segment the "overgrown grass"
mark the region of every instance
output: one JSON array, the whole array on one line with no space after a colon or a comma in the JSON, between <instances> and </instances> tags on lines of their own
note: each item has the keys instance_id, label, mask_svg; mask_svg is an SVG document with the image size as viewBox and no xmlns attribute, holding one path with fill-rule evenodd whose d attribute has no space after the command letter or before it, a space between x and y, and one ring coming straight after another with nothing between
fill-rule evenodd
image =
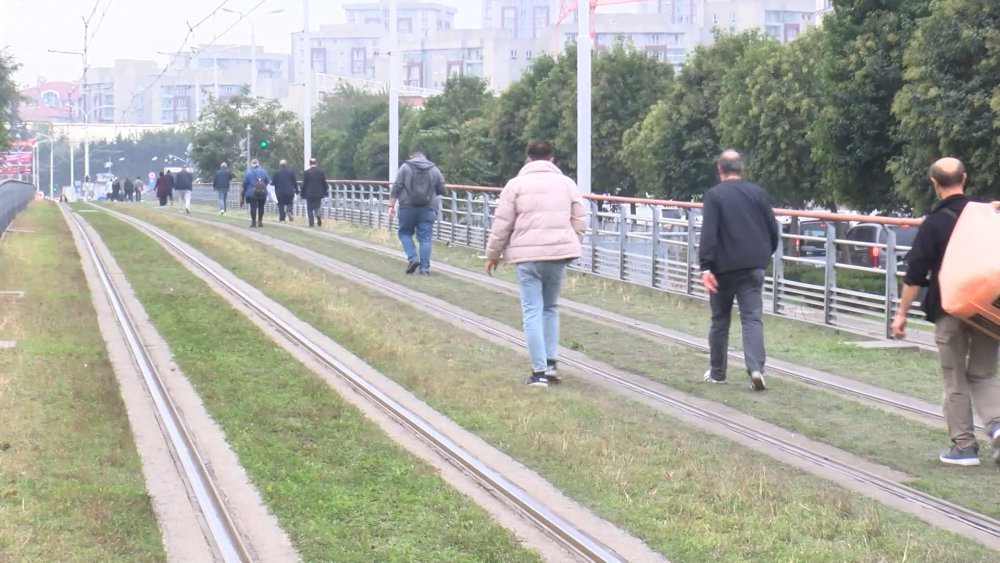
<instances>
[{"instance_id":1,"label":"overgrown grass","mask_svg":"<svg viewBox=\"0 0 1000 563\"><path fill-rule=\"evenodd\" d=\"M282 303L467 428L541 472L564 491L629 530L675 560L771 561L776 560L843 561L918 559L937 560L989 560L996 555L820 480L603 390L572 379L559 388L540 393L520 385L526 361L518 354L471 337L461 330L282 253L262 250L259 244L178 218L145 212L135 212L193 244ZM418 290L441 282L442 277L410 278ZM322 242L341 258L347 249ZM367 269L382 258L368 255Z\"/></svg>"},{"instance_id":2,"label":"overgrown grass","mask_svg":"<svg viewBox=\"0 0 1000 563\"><path fill-rule=\"evenodd\" d=\"M0 350L0 561L162 561L164 554L156 519L145 490L141 467L115 375L107 355L72 236L56 205L36 201L16 218L17 227L35 232L9 235L0 245L0 290L26 290L25 298L0 297L0 338L18 341L15 350Z\"/></svg>"},{"instance_id":3,"label":"overgrown grass","mask_svg":"<svg viewBox=\"0 0 1000 563\"><path fill-rule=\"evenodd\" d=\"M213 418L220 423L238 457L305 561L532 561L539 560L473 502L455 491L431 468L397 446L372 423L333 392L322 379L296 361L205 284L171 258L158 244L124 223L103 214L88 214L87 219L100 233L134 288L160 334L166 339L181 369L194 385ZM284 278L294 284L294 274Z\"/></svg>"},{"instance_id":4,"label":"overgrown grass","mask_svg":"<svg viewBox=\"0 0 1000 563\"><path fill-rule=\"evenodd\" d=\"M988 514L1000 516L1000 489L981 490L981 483L997 473L987 454L983 466L973 469L960 469L940 464L936 455L948 442L943 428L935 429L828 392L796 382L773 382L767 395L749 393L744 368L734 362L730 366L730 378L737 385L725 386L704 385L701 380L707 361L703 355L684 348L630 335L627 331L565 314L561 319L563 344L621 368L664 382L672 387L731 406L759 418L892 467L916 477L913 485L923 490ZM517 328L522 326L517 297L440 275L431 280L405 275L399 260L340 244L320 240L305 233L273 228L271 233L282 238L289 236L301 238L303 245L402 284Z\"/></svg>"}]
</instances>

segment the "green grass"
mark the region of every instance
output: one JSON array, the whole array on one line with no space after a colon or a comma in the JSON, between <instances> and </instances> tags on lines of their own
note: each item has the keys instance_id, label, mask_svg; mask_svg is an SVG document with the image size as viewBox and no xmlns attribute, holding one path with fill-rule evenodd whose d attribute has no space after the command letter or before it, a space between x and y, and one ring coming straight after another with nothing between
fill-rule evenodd
<instances>
[{"instance_id":1,"label":"green grass","mask_svg":"<svg viewBox=\"0 0 1000 563\"><path fill-rule=\"evenodd\" d=\"M516 352L481 341L455 327L277 251L262 251L259 244L172 216L139 211L135 212L196 246L324 332L470 430L535 469L567 493L648 542L674 560L772 561L776 560L851 561L901 560L907 557L923 560L989 560L996 558L966 540L960 540L826 482L688 426L617 395L575 380L540 394L521 385L526 361ZM413 288L440 282L441 276L413 279ZM322 242L338 255L348 250ZM366 269L382 259L369 255Z\"/></svg>"},{"instance_id":2,"label":"green grass","mask_svg":"<svg viewBox=\"0 0 1000 563\"><path fill-rule=\"evenodd\" d=\"M210 414L219 422L236 454L305 561L537 561L538 555L520 546L516 539L467 498L455 491L432 469L396 445L356 409L337 396L322 379L296 361L204 283L174 261L159 245L124 223L103 214L89 214L85 217L99 232L130 281L160 334L167 340L176 361L201 396Z\"/></svg>"},{"instance_id":3,"label":"green grass","mask_svg":"<svg viewBox=\"0 0 1000 563\"><path fill-rule=\"evenodd\" d=\"M36 201L18 216L15 226L35 233L9 235L0 245L0 290L25 289L25 298L0 297L0 339L18 340L15 350L0 350L0 561L162 561L164 554L155 516L145 490L143 475L115 375L105 349L73 239L56 205Z\"/></svg>"},{"instance_id":4,"label":"green grass","mask_svg":"<svg viewBox=\"0 0 1000 563\"><path fill-rule=\"evenodd\" d=\"M562 344L620 368L663 382L674 388L731 406L758 418L894 468L916 477L911 484L920 489L993 516L1000 516L1000 489L981 490L981 483L997 473L986 452L986 462L980 468L958 469L940 464L935 454L949 442L943 428L936 429L814 387L790 381L773 382L767 395L749 393L742 366L731 365L731 376L737 385L723 386L704 385L700 380L706 364L704 355L684 348L641 337L630 337L627 331L565 314L561 319ZM519 329L522 325L517 297L441 275L435 276L432 281L403 274L401 261L348 246L318 239L308 234L273 228L269 233L280 238L299 237L303 245L391 280Z\"/></svg>"}]
</instances>

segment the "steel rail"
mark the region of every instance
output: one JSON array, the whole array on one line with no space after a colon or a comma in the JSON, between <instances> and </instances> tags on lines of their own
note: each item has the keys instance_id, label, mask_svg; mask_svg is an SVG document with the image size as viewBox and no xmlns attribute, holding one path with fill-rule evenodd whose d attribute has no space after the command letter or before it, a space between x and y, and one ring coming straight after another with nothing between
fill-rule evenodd
<instances>
[{"instance_id":1,"label":"steel rail","mask_svg":"<svg viewBox=\"0 0 1000 563\"><path fill-rule=\"evenodd\" d=\"M418 436L441 452L454 463L471 474L481 483L498 492L532 521L569 549L589 561L602 562L621 562L625 560L610 548L574 526L506 477L476 457L421 417L385 393L269 309L261 304L169 237L163 235L160 230L130 216L111 212L157 239L204 273L272 325L293 343L305 349L323 364L336 373L356 390Z\"/></svg>"},{"instance_id":2,"label":"steel rail","mask_svg":"<svg viewBox=\"0 0 1000 563\"><path fill-rule=\"evenodd\" d=\"M252 551L239 531L218 487L196 447L195 442L178 411L142 341L134 320L126 308L115 283L111 280L107 266L96 250L90 235L82 225L82 221L74 212L70 216L75 224L97 273L105 293L114 311L116 319L128 343L130 352L143 377L145 385L156 408L156 414L172 448L183 469L183 476L190 486L195 498L208 526L211 540L225 562L253 562Z\"/></svg>"},{"instance_id":3,"label":"steel rail","mask_svg":"<svg viewBox=\"0 0 1000 563\"><path fill-rule=\"evenodd\" d=\"M826 455L795 444L767 432L753 429L723 418L712 412L687 401L669 396L648 386L605 371L589 362L563 358L562 363L613 383L618 386L717 426L722 426L733 433L819 466L833 471L904 501L988 535L1000 543L1000 521L988 516L888 479L848 463L832 459ZM321 257L325 267L336 271L345 277L359 281L384 293L392 295L407 303L418 304L421 308L454 318L458 307L441 305L424 294L408 289L400 289L380 278L352 267L346 267L330 257ZM513 329L500 329L463 314L461 322L492 336L525 349L526 344L523 338L512 334Z\"/></svg>"},{"instance_id":4,"label":"steel rail","mask_svg":"<svg viewBox=\"0 0 1000 563\"><path fill-rule=\"evenodd\" d=\"M800 382L887 406L898 411L907 412L932 419L939 422L944 420L943 414L937 410L917 404L900 402L886 395L852 386L846 383L832 381L787 367L771 365L769 371ZM665 340L701 352L709 352L709 346L694 336L670 331L655 325L602 310L596 307L589 307L575 301L560 299L560 306L578 316L592 319ZM451 275L465 279L478 284L487 284L494 288L515 296L518 295L516 288L508 282L487 277L454 266L439 264L436 268ZM358 248L395 256L392 250L380 245L337 235L330 233L322 232L320 236ZM743 355L736 351L728 351L728 356L732 359L743 361ZM976 428L982 430L983 426L977 422ZM293 228L305 230L302 226Z\"/></svg>"}]
</instances>

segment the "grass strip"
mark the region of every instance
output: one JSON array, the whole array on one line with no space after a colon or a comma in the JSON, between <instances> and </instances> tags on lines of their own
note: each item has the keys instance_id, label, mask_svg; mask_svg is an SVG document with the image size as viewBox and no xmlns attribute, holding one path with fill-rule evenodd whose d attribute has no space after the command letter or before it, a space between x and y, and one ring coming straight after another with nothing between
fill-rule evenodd
<instances>
[{"instance_id":1,"label":"grass strip","mask_svg":"<svg viewBox=\"0 0 1000 563\"><path fill-rule=\"evenodd\" d=\"M17 226L32 233L8 235L0 245L0 290L25 290L24 298L0 297L0 338L18 341L15 349L0 350L0 540L0 561L161 561L165 557L155 516L146 492L141 466L118 385L99 330L96 314L69 228L55 205L35 201L17 217Z\"/></svg>"},{"instance_id":2,"label":"grass strip","mask_svg":"<svg viewBox=\"0 0 1000 563\"><path fill-rule=\"evenodd\" d=\"M90 214L85 218L97 229L126 274L158 331L168 342L179 366L195 387L213 418L220 424L239 459L306 561L537 561L538 555L520 546L514 536L491 519L486 512L450 487L434 470L400 448L355 409L335 394L324 381L291 357L207 285L175 261L162 247L130 226L104 214Z\"/></svg>"},{"instance_id":3,"label":"grass strip","mask_svg":"<svg viewBox=\"0 0 1000 563\"><path fill-rule=\"evenodd\" d=\"M864 339L856 335L835 329L768 315L764 319L767 348L770 356L812 367L936 403L940 401L941 386L936 355L925 351L864 349L853 344ZM706 301L573 271L568 271L563 293L564 297L668 328L707 338L709 323ZM477 272L482 272L483 260L475 249L435 242L433 260ZM343 235L396 248L399 244L394 235L386 230L374 230L337 221L331 221L323 226ZM512 268L500 268L496 277L514 283L515 276ZM738 348L742 346L740 330L733 330L729 346ZM286 240L297 243L312 238L304 233L290 233ZM273 230L268 233L284 238L286 230L282 229L280 235ZM738 329L738 319L734 318L733 326Z\"/></svg>"},{"instance_id":4,"label":"grass strip","mask_svg":"<svg viewBox=\"0 0 1000 563\"><path fill-rule=\"evenodd\" d=\"M731 364L730 375L735 385L717 386L703 384L701 380L707 361L703 354L673 344L661 344L647 338L631 336L628 331L564 314L561 319L561 336L565 345L613 365L667 384L674 388L736 408L751 415L915 476L912 486L986 514L1000 517L1000 489L982 487L983 480L990 480L997 471L986 455L984 465L977 468L957 468L940 464L935 454L947 444L947 437L943 430L926 426L811 386L791 381L773 384L767 395L749 393L742 366ZM280 238L296 238L294 242L487 317L517 328L522 326L518 299L511 295L442 275L434 276L432 280L403 274L401 260L317 238L309 234L285 229L273 229L268 233Z\"/></svg>"},{"instance_id":5,"label":"grass strip","mask_svg":"<svg viewBox=\"0 0 1000 563\"><path fill-rule=\"evenodd\" d=\"M281 252L265 250L258 243L168 214L129 210L189 242L278 301L457 422L533 468L570 495L677 560L771 561L776 560L894 560L910 557L944 560L995 558L971 543L883 507L837 486L686 425L622 397L576 380L542 394L521 385L525 361L518 353L474 338L461 330ZM416 287L439 282L440 276L423 279ZM324 242L335 254L346 250ZM369 265L382 259L371 255Z\"/></svg>"}]
</instances>

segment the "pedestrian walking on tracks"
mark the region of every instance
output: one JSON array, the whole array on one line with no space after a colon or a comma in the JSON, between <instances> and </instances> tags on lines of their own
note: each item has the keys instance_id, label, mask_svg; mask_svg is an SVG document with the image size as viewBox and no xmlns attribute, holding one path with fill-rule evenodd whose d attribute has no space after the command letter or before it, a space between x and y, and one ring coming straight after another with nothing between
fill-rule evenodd
<instances>
[{"instance_id":1,"label":"pedestrian walking on tracks","mask_svg":"<svg viewBox=\"0 0 1000 563\"><path fill-rule=\"evenodd\" d=\"M299 190L295 173L289 169L286 160L279 161L279 168L274 174L272 179L275 189L275 193L279 214L279 222L293 221L293 206L295 195L299 193Z\"/></svg>"},{"instance_id":2,"label":"pedestrian walking on tracks","mask_svg":"<svg viewBox=\"0 0 1000 563\"><path fill-rule=\"evenodd\" d=\"M186 168L182 168L175 176L175 189L183 207L185 213L190 214L190 205L193 187L193 177L190 171Z\"/></svg>"},{"instance_id":3,"label":"pedestrian walking on tracks","mask_svg":"<svg viewBox=\"0 0 1000 563\"><path fill-rule=\"evenodd\" d=\"M169 183L166 174L161 170L155 184L155 192L159 202L159 207L165 207L167 204L169 189Z\"/></svg>"},{"instance_id":4,"label":"pedestrian walking on tracks","mask_svg":"<svg viewBox=\"0 0 1000 563\"><path fill-rule=\"evenodd\" d=\"M307 204L307 218L310 228L315 225L322 226L322 200L329 195L329 188L324 171L318 166L316 158L310 158L310 168L304 172L302 184L300 192L300 197L305 199Z\"/></svg>"},{"instance_id":5,"label":"pedestrian walking on tracks","mask_svg":"<svg viewBox=\"0 0 1000 563\"><path fill-rule=\"evenodd\" d=\"M213 177L213 189L217 195L219 211L219 215L224 215L226 211L226 207L229 191L233 178L232 172L228 168L227 162L221 162L219 169L215 173Z\"/></svg>"},{"instance_id":6,"label":"pedestrian walking on tracks","mask_svg":"<svg viewBox=\"0 0 1000 563\"><path fill-rule=\"evenodd\" d=\"M945 252L959 218L968 201L964 193L964 185L967 177L962 162L954 158L943 158L934 163L930 170L930 181L940 201L933 208L922 224L905 259L907 265L899 307L892 323L893 337L900 339L905 338L906 314L922 287L928 288L921 305L927 320L934 323L944 388L944 413L952 446L939 454L942 463L964 466L979 466L979 445L974 433L973 401L985 425L992 444L992 457L1000 465L1000 380L997 376L998 342L943 310L938 276Z\"/></svg>"},{"instance_id":7,"label":"pedestrian walking on tracks","mask_svg":"<svg viewBox=\"0 0 1000 563\"><path fill-rule=\"evenodd\" d=\"M126 177L123 182L124 194L124 202L130 202L134 201L135 185L134 181Z\"/></svg>"},{"instance_id":8,"label":"pedestrian walking on tracks","mask_svg":"<svg viewBox=\"0 0 1000 563\"><path fill-rule=\"evenodd\" d=\"M145 184L140 177L136 177L134 184L134 201L138 203L142 202L142 195L145 188Z\"/></svg>"},{"instance_id":9,"label":"pedestrian walking on tracks","mask_svg":"<svg viewBox=\"0 0 1000 563\"><path fill-rule=\"evenodd\" d=\"M262 222L264 211L268 196L267 186L270 180L266 171L259 166L259 162L255 159L251 161L251 168L245 172L243 183L243 195L250 208L251 223L250 228L259 228L263 226Z\"/></svg>"},{"instance_id":10,"label":"pedestrian walking on tracks","mask_svg":"<svg viewBox=\"0 0 1000 563\"><path fill-rule=\"evenodd\" d=\"M537 140L529 144L526 163L516 178L509 181L501 193L487 245L485 270L491 276L501 257L515 265L521 300L525 337L528 347L532 373L526 382L530 386L543 387L559 382L557 365L559 338L558 300L566 266L581 255L581 241L586 228L587 211L576 184L553 163L553 147L549 142Z\"/></svg>"},{"instance_id":11,"label":"pedestrian walking on tracks","mask_svg":"<svg viewBox=\"0 0 1000 563\"><path fill-rule=\"evenodd\" d=\"M742 159L735 150L726 150L718 157L717 166L720 182L705 193L699 253L702 283L710 294L711 322L709 339L710 349L710 369L704 373L704 381L720 384L726 380L729 333L733 300L737 302L740 314L746 368L754 391L766 390L764 372L766 357L762 319L763 308L762 293L766 268L779 243L779 228L766 192L759 186L742 178Z\"/></svg>"},{"instance_id":12,"label":"pedestrian walking on tracks","mask_svg":"<svg viewBox=\"0 0 1000 563\"><path fill-rule=\"evenodd\" d=\"M409 158L399 169L388 200L390 223L396 215L395 204L399 202L399 220L398 235L407 260L406 274L411 274L418 270L421 275L429 275L433 228L436 218L438 197L444 195L445 179L441 172L434 163L428 160L421 149L412 149ZM414 244L414 233L419 244L419 255Z\"/></svg>"}]
</instances>

